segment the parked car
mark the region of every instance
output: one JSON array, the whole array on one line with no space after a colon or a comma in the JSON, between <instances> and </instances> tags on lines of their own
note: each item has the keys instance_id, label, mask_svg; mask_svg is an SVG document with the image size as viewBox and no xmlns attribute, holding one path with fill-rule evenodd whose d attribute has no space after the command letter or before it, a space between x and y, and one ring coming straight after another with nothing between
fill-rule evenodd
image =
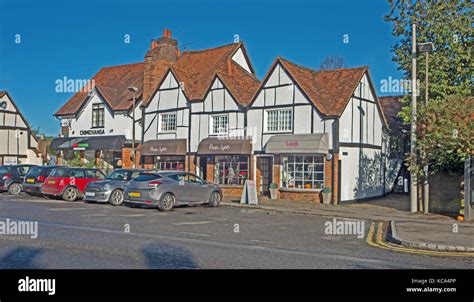
<instances>
[{"instance_id":1,"label":"parked car","mask_svg":"<svg viewBox=\"0 0 474 302\"><path fill-rule=\"evenodd\" d=\"M8 191L11 195L12 194L16 195L22 192L22 188L23 179L31 167L36 167L33 165L21 164L23 165L1 166L0 169L0 192Z\"/></svg>"},{"instance_id":2,"label":"parked car","mask_svg":"<svg viewBox=\"0 0 474 302\"><path fill-rule=\"evenodd\" d=\"M48 196L60 197L66 201L74 201L79 198L83 197L85 187L89 182L98 181L105 179L105 176L103 172L97 169L90 168L58 167L60 168L55 168L45 180L41 188L41 193Z\"/></svg>"},{"instance_id":3,"label":"parked car","mask_svg":"<svg viewBox=\"0 0 474 302\"><path fill-rule=\"evenodd\" d=\"M146 173L142 173L138 176L126 184L124 194L124 202L133 205L148 205L155 206L161 211L170 211L174 206L183 204L206 203L212 206L219 206L222 196L222 192L219 186L208 182L191 173L179 171L162 171L164 172Z\"/></svg>"},{"instance_id":4,"label":"parked car","mask_svg":"<svg viewBox=\"0 0 474 302\"><path fill-rule=\"evenodd\" d=\"M104 181L90 182L86 185L84 192L84 200L87 202L100 202L109 203L116 206L122 205L124 200L123 195L125 184L146 170L140 169L115 169Z\"/></svg>"},{"instance_id":5,"label":"parked car","mask_svg":"<svg viewBox=\"0 0 474 302\"><path fill-rule=\"evenodd\" d=\"M33 195L41 195L41 187L45 180L54 169L60 166L36 166L29 169L29 170L24 177L24 180L22 186L22 190L28 194Z\"/></svg>"}]
</instances>

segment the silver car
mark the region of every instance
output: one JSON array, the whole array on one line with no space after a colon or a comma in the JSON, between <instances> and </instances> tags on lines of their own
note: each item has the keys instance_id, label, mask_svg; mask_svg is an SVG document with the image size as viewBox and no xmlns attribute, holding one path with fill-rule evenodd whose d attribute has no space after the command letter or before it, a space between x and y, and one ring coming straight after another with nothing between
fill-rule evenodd
<instances>
[{"instance_id":1,"label":"silver car","mask_svg":"<svg viewBox=\"0 0 474 302\"><path fill-rule=\"evenodd\" d=\"M202 203L206 203L213 207L219 206L222 196L222 192L218 185L208 182L191 173L179 171L163 171L152 173L143 173L126 184L124 194L124 202L132 206L141 205L149 205L157 207L161 211L166 211L171 210L175 205Z\"/></svg>"},{"instance_id":2,"label":"silver car","mask_svg":"<svg viewBox=\"0 0 474 302\"><path fill-rule=\"evenodd\" d=\"M140 169L116 169L103 181L92 182L88 183L84 190L84 201L89 202L109 203L116 206L123 204L124 188L126 183L136 177L141 173L145 171Z\"/></svg>"}]
</instances>

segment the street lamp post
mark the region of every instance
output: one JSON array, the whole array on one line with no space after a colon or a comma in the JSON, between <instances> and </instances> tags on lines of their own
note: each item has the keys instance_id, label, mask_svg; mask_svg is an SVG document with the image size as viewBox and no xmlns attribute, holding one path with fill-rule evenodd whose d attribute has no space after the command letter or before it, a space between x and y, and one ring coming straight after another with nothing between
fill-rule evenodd
<instances>
[{"instance_id":1,"label":"street lamp post","mask_svg":"<svg viewBox=\"0 0 474 302\"><path fill-rule=\"evenodd\" d=\"M434 47L433 42L428 42L424 43L419 43L417 46L417 51L421 53L425 52L425 106L428 107L428 101L429 97L428 93L429 81L428 71L429 61L429 53L433 51ZM428 175L429 167L427 163L424 167L424 172L425 176L424 178L423 193L424 191L423 200L423 208L425 214L429 212L428 206L429 208L429 186Z\"/></svg>"},{"instance_id":2,"label":"street lamp post","mask_svg":"<svg viewBox=\"0 0 474 302\"><path fill-rule=\"evenodd\" d=\"M135 168L136 166L136 159L135 140L135 119L136 99L136 93L138 90L136 87L132 86L130 87L128 87L128 89L133 95L133 100L132 98L133 103L132 112L132 156L133 160L132 163L132 167Z\"/></svg>"},{"instance_id":3,"label":"street lamp post","mask_svg":"<svg viewBox=\"0 0 474 302\"><path fill-rule=\"evenodd\" d=\"M410 165L411 169L410 174L410 212L417 212L417 201L418 197L417 178L416 171L414 171L417 162L416 145L416 118L417 110L416 81L416 24L412 23L412 81L411 85L412 95L411 121L410 150Z\"/></svg>"}]
</instances>

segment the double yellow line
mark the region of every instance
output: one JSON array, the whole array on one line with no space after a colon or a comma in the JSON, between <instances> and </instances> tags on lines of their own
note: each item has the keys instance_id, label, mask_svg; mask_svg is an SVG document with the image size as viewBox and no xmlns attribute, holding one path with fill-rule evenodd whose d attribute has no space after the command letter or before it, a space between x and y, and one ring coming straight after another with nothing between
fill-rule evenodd
<instances>
[{"instance_id":1,"label":"double yellow line","mask_svg":"<svg viewBox=\"0 0 474 302\"><path fill-rule=\"evenodd\" d=\"M405 253L433 256L448 257L474 257L474 252L459 252L437 251L424 250L409 248L389 243L384 242L383 237L383 222L379 222L377 227L377 231L375 235L375 242L374 239L375 227L376 223L372 222L370 226L366 241L368 245L383 249L388 250Z\"/></svg>"}]
</instances>

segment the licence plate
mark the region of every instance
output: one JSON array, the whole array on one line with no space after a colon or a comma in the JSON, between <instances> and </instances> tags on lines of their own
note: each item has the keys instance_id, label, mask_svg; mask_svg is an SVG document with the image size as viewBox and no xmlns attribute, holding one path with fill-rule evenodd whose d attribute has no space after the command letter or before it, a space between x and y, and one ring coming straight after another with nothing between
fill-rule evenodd
<instances>
[{"instance_id":1,"label":"licence plate","mask_svg":"<svg viewBox=\"0 0 474 302\"><path fill-rule=\"evenodd\" d=\"M138 192L130 192L129 195L131 197L140 197L141 194Z\"/></svg>"},{"instance_id":2,"label":"licence plate","mask_svg":"<svg viewBox=\"0 0 474 302\"><path fill-rule=\"evenodd\" d=\"M49 182L48 180L48 184L55 184L55 181L54 180L50 180Z\"/></svg>"},{"instance_id":3,"label":"licence plate","mask_svg":"<svg viewBox=\"0 0 474 302\"><path fill-rule=\"evenodd\" d=\"M28 178L27 181L27 183L33 183L36 181L34 179L30 178Z\"/></svg>"},{"instance_id":4,"label":"licence plate","mask_svg":"<svg viewBox=\"0 0 474 302\"><path fill-rule=\"evenodd\" d=\"M85 192L85 195L88 196L95 196L95 193L93 192Z\"/></svg>"}]
</instances>

